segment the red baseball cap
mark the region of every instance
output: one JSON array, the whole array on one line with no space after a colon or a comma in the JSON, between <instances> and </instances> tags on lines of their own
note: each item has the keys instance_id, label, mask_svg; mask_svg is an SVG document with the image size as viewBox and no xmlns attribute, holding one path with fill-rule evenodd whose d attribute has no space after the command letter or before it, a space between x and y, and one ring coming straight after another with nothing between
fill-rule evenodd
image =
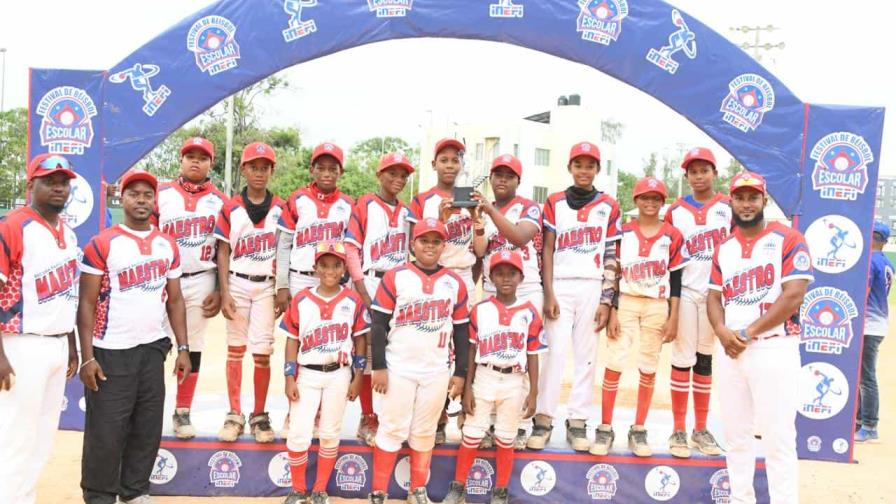
<instances>
[{"instance_id":1,"label":"red baseball cap","mask_svg":"<svg viewBox=\"0 0 896 504\"><path fill-rule=\"evenodd\" d=\"M318 243L315 254L315 264L323 255L332 255L337 257L344 261L346 260L346 252L344 244L340 241L322 241Z\"/></svg>"},{"instance_id":2,"label":"red baseball cap","mask_svg":"<svg viewBox=\"0 0 896 504\"><path fill-rule=\"evenodd\" d=\"M210 140L200 137L193 137L185 140L181 148L180 152L183 157L189 150L196 149L203 151L214 160L214 146Z\"/></svg>"},{"instance_id":3,"label":"red baseball cap","mask_svg":"<svg viewBox=\"0 0 896 504\"><path fill-rule=\"evenodd\" d=\"M240 162L241 165L256 159L267 159L276 167L276 153L272 147L262 142L254 142L245 146L243 150Z\"/></svg>"},{"instance_id":4,"label":"red baseball cap","mask_svg":"<svg viewBox=\"0 0 896 504\"><path fill-rule=\"evenodd\" d=\"M447 230L442 222L433 218L427 218L418 222L414 227L413 238L414 240L426 233L431 232L435 232L440 235L443 239L447 239Z\"/></svg>"},{"instance_id":5,"label":"red baseball cap","mask_svg":"<svg viewBox=\"0 0 896 504\"><path fill-rule=\"evenodd\" d=\"M766 184L764 178L760 175L747 171L739 173L730 180L729 193L733 193L735 190L743 188L750 188L766 194Z\"/></svg>"},{"instance_id":6,"label":"red baseball cap","mask_svg":"<svg viewBox=\"0 0 896 504\"><path fill-rule=\"evenodd\" d=\"M337 161L341 169L344 167L344 160L342 148L333 143L327 142L319 145L314 148L311 159L311 165L320 157L326 155L334 157Z\"/></svg>"},{"instance_id":7,"label":"red baseball cap","mask_svg":"<svg viewBox=\"0 0 896 504\"><path fill-rule=\"evenodd\" d=\"M73 167L67 158L58 154L43 153L35 156L27 166L27 171L26 180L30 181L36 178L46 176L58 172L64 173L70 179L76 178Z\"/></svg>"},{"instance_id":8,"label":"red baseball cap","mask_svg":"<svg viewBox=\"0 0 896 504\"><path fill-rule=\"evenodd\" d=\"M521 255L517 251L503 250L493 254L489 262L489 271L493 272L496 267L501 264L507 264L513 266L521 272L523 272L523 264Z\"/></svg>"},{"instance_id":9,"label":"red baseball cap","mask_svg":"<svg viewBox=\"0 0 896 504\"><path fill-rule=\"evenodd\" d=\"M119 187L122 192L133 182L142 181L149 183L152 187L154 191L158 189L158 182L155 176L148 172L142 169L132 169L128 171L121 177Z\"/></svg>"},{"instance_id":10,"label":"red baseball cap","mask_svg":"<svg viewBox=\"0 0 896 504\"><path fill-rule=\"evenodd\" d=\"M458 150L459 154L462 156L465 151L465 145L459 140L452 138L443 138L436 143L434 151L434 158L437 157L440 152L446 148L453 147Z\"/></svg>"},{"instance_id":11,"label":"red baseball cap","mask_svg":"<svg viewBox=\"0 0 896 504\"><path fill-rule=\"evenodd\" d=\"M645 177L638 180L634 186L632 198L634 199L643 194L654 192L660 194L664 200L668 197L668 192L664 182L654 177Z\"/></svg>"},{"instance_id":12,"label":"red baseball cap","mask_svg":"<svg viewBox=\"0 0 896 504\"><path fill-rule=\"evenodd\" d=\"M495 171L498 167L506 167L510 169L521 179L522 175L522 165L519 159L512 155L504 154L494 159L492 163L490 173Z\"/></svg>"},{"instance_id":13,"label":"red baseball cap","mask_svg":"<svg viewBox=\"0 0 896 504\"><path fill-rule=\"evenodd\" d=\"M592 158L599 162L600 162L600 153L599 148L595 144L585 141L577 143L570 149L569 162L571 162L576 158L582 156L587 156Z\"/></svg>"},{"instance_id":14,"label":"red baseball cap","mask_svg":"<svg viewBox=\"0 0 896 504\"><path fill-rule=\"evenodd\" d=\"M415 171L413 166L409 159L404 154L398 153L390 153L383 156L380 161L376 173L378 174L388 168L395 166L403 168L410 174Z\"/></svg>"},{"instance_id":15,"label":"red baseball cap","mask_svg":"<svg viewBox=\"0 0 896 504\"><path fill-rule=\"evenodd\" d=\"M703 147L695 147L688 151L681 164L681 168L686 170L688 166L692 161L699 160L708 161L715 169L716 165L716 160L714 155L710 149Z\"/></svg>"}]
</instances>

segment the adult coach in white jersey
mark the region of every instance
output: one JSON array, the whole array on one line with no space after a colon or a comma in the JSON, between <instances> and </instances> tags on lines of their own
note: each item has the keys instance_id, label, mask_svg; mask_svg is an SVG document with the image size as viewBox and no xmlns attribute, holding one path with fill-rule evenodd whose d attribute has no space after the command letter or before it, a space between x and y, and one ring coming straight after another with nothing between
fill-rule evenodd
<instances>
[{"instance_id":1,"label":"adult coach in white jersey","mask_svg":"<svg viewBox=\"0 0 896 504\"><path fill-rule=\"evenodd\" d=\"M767 202L765 181L758 175L744 171L731 179L730 190L735 230L717 249L714 256L707 305L709 319L723 349L718 354L719 396L728 447L725 457L730 480L732 503L756 503L753 483L756 458L754 432L754 418L762 438L771 502L775 504L794 504L799 502L799 481L795 426L800 368L799 336L795 320L809 283L813 280L811 260L805 240L799 232L782 224L764 221L763 209Z\"/></svg>"},{"instance_id":2,"label":"adult coach in white jersey","mask_svg":"<svg viewBox=\"0 0 896 504\"><path fill-rule=\"evenodd\" d=\"M155 213L155 219L161 231L175 240L178 246L182 267L181 286L186 308L188 343L192 372L178 385L173 423L175 436L181 439L192 439L196 433L190 418L190 411L197 383L204 343L204 335L209 318L214 317L220 309L220 294L217 288L216 261L217 240L214 235L215 223L226 198L215 186L208 177L214 158L214 145L205 138L195 137L186 139L181 149L181 174L176 180L160 184ZM173 337L173 331L166 319L166 332Z\"/></svg>"},{"instance_id":3,"label":"adult coach in white jersey","mask_svg":"<svg viewBox=\"0 0 896 504\"><path fill-rule=\"evenodd\" d=\"M34 158L28 166L26 191L31 195L31 205L11 211L0 223L0 358L0 461L0 502L22 504L35 503L34 488L41 471L49 458L63 400L65 380L73 376L79 363L73 334L77 304L78 261L79 251L75 233L59 218L71 191L70 181L75 175L68 160L62 156L43 154Z\"/></svg>"}]
</instances>

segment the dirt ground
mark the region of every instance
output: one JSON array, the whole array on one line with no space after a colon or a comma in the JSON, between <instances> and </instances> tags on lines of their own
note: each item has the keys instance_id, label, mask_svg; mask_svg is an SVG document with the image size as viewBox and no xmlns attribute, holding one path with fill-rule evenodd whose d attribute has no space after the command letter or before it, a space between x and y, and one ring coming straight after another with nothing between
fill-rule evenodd
<instances>
[{"instance_id":1,"label":"dirt ground","mask_svg":"<svg viewBox=\"0 0 896 504\"><path fill-rule=\"evenodd\" d=\"M889 475L893 461L889 436L896 431L896 403L889 392L896 389L896 368L891 368L884 363L896 361L896 344L887 341L896 337L894 327L891 323L890 334L880 349L878 375L881 394L880 430L884 440L869 444L856 445L855 452L856 464L804 461L800 462L801 478L801 502L808 503L866 504L892 502L896 493L896 479ZM82 503L79 485L82 436L80 432L61 431L57 433L54 451L37 488L39 503L66 504ZM215 342L215 335L224 335L223 319L219 317L211 321L207 335L207 343L203 358L203 370L214 370L217 363L222 370L225 357L225 345L222 338ZM252 503L280 503L283 498L233 498L157 497L159 504ZM637 385L637 373L623 374L618 403L619 407L634 407ZM201 375L197 395L222 392L225 388L223 372L207 371ZM668 377L658 377L653 408L669 408ZM271 394L279 394L283 389L282 373L272 373ZM251 359L245 359L244 377L251 376ZM659 369L668 369L668 351L664 351L664 360ZM363 501L333 498L332 503L357 502ZM173 381L169 379L169 392L173 394L175 387ZM280 355L282 343L278 341L276 354ZM600 394L599 385L595 387L596 398ZM568 391L568 384L564 384L564 396ZM896 303L891 303L891 310L896 310ZM603 369L603 362L598 362L598 369ZM282 362L275 354L274 362ZM714 397L712 408L716 408Z\"/></svg>"}]
</instances>

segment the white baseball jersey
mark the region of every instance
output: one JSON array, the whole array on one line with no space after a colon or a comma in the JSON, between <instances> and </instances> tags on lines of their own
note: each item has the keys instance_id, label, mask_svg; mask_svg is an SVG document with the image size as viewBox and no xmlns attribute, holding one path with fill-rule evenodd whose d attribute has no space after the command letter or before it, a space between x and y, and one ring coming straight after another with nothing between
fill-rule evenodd
<instances>
[{"instance_id":1,"label":"white baseball jersey","mask_svg":"<svg viewBox=\"0 0 896 504\"><path fill-rule=\"evenodd\" d=\"M359 295L345 287L334 297L327 299L321 297L315 292L317 288L306 288L299 292L292 300L289 307L281 321L280 328L286 332L286 337L299 341L298 364L303 365L321 365L337 363L350 366L354 345L354 338L362 336L370 330L370 316Z\"/></svg>"},{"instance_id":2,"label":"white baseball jersey","mask_svg":"<svg viewBox=\"0 0 896 504\"><path fill-rule=\"evenodd\" d=\"M93 337L93 346L106 349L125 349L152 342L167 337L163 328L166 310L165 302L167 280L181 277L179 252L175 241L154 227L149 231L134 231L122 225L116 225L103 231L92 239L85 248L81 268L83 273L102 276L101 289L96 309L96 321Z\"/></svg>"},{"instance_id":3,"label":"white baseball jersey","mask_svg":"<svg viewBox=\"0 0 896 504\"><path fill-rule=\"evenodd\" d=\"M362 251L362 271L366 272L370 270L384 272L406 262L409 256L409 208L399 200L395 206L390 205L373 193L360 197L354 207L345 236L346 241L355 245Z\"/></svg>"},{"instance_id":4,"label":"white baseball jersey","mask_svg":"<svg viewBox=\"0 0 896 504\"><path fill-rule=\"evenodd\" d=\"M619 244L619 264L621 272L619 283L620 293L629 295L659 299L669 298L670 292L670 272L685 267L689 260L683 256L684 243L681 233L670 224L664 222L657 233L648 238L642 234L638 221L634 220L622 226L622 234Z\"/></svg>"},{"instance_id":5,"label":"white baseball jersey","mask_svg":"<svg viewBox=\"0 0 896 504\"><path fill-rule=\"evenodd\" d=\"M388 271L383 277L374 299L372 309L392 315L386 350L387 366L390 372L410 377L425 377L445 372L449 367L449 345L453 332L453 325L468 322L467 293L463 280L451 270L443 268L432 275L423 272L414 263L408 263Z\"/></svg>"},{"instance_id":6,"label":"white baseball jersey","mask_svg":"<svg viewBox=\"0 0 896 504\"><path fill-rule=\"evenodd\" d=\"M730 233L732 226L732 214L729 196L718 193L709 201L698 207L686 199L681 197L668 208L664 220L680 231L685 242L685 255L689 261L682 272L682 285L701 294L706 293L712 268L712 257L715 249Z\"/></svg>"},{"instance_id":7,"label":"white baseball jersey","mask_svg":"<svg viewBox=\"0 0 896 504\"><path fill-rule=\"evenodd\" d=\"M536 227L537 233L524 247L520 248L513 245L500 233L492 220L487 214L484 218L485 232L488 241L486 253L483 259L484 289L488 291L496 290L490 279L490 260L492 255L503 250L516 250L521 254L523 261L523 271L524 277L521 286L541 284L540 260L541 226L541 211L536 202L525 198L517 196L499 210L511 223L530 222Z\"/></svg>"},{"instance_id":8,"label":"white baseball jersey","mask_svg":"<svg viewBox=\"0 0 896 504\"><path fill-rule=\"evenodd\" d=\"M439 264L448 268L461 269L470 268L476 261L475 255L472 250L472 217L470 211L464 208L454 210L445 223L448 237L445 243L445 248L439 260ZM415 223L425 218L439 219L439 207L443 199L451 198L451 195L434 187L429 190L419 194L414 197L410 206L410 213L408 220Z\"/></svg>"},{"instance_id":9,"label":"white baseball jersey","mask_svg":"<svg viewBox=\"0 0 896 504\"><path fill-rule=\"evenodd\" d=\"M619 225L620 211L617 203L611 196L601 193L591 202L578 210L574 210L567 204L565 192L551 194L545 204L543 219L544 228L555 233L553 260L553 279L577 278L602 280L604 271L603 256L608 243L619 239Z\"/></svg>"},{"instance_id":10,"label":"white baseball jersey","mask_svg":"<svg viewBox=\"0 0 896 504\"><path fill-rule=\"evenodd\" d=\"M316 246L320 241L343 240L351 216L353 203L350 197L339 192L328 195L332 201L328 202L318 198L311 188L305 187L294 192L288 199L285 212L278 225L282 230L294 234L289 269L301 272L313 271Z\"/></svg>"},{"instance_id":11,"label":"white baseball jersey","mask_svg":"<svg viewBox=\"0 0 896 504\"><path fill-rule=\"evenodd\" d=\"M814 280L811 257L803 236L798 231L775 222L766 222L766 228L757 236L748 242L737 229L718 246L713 258L712 271L709 288L721 292L725 316L725 325L735 331L746 328L768 310L781 294L783 282L800 279ZM792 334L793 330L783 323L759 335L758 339Z\"/></svg>"},{"instance_id":12,"label":"white baseball jersey","mask_svg":"<svg viewBox=\"0 0 896 504\"><path fill-rule=\"evenodd\" d=\"M159 185L155 216L158 226L162 232L175 239L179 249L184 274L195 273L216 268L216 250L217 242L214 233L217 218L227 198L210 183L208 189L197 193L186 192L176 180Z\"/></svg>"},{"instance_id":13,"label":"white baseball jersey","mask_svg":"<svg viewBox=\"0 0 896 504\"><path fill-rule=\"evenodd\" d=\"M79 275L78 262L81 252L78 247L75 233L60 219L55 230L33 209L27 206L11 211L0 223L0 279L4 284L0 292L0 332L8 334L27 333L45 335L55 335L69 332L74 329L78 302L78 291Z\"/></svg>"},{"instance_id":14,"label":"white baseball jersey","mask_svg":"<svg viewBox=\"0 0 896 504\"><path fill-rule=\"evenodd\" d=\"M547 349L545 341L542 318L532 304L528 302L521 303L511 306L505 306L493 296L474 306L470 314L469 335L471 344L475 345L476 350L475 363L480 364L487 364L503 368L513 366L516 372L527 372L527 355L541 353Z\"/></svg>"},{"instance_id":15,"label":"white baseball jersey","mask_svg":"<svg viewBox=\"0 0 896 504\"><path fill-rule=\"evenodd\" d=\"M216 238L230 244L231 248L230 261L230 271L248 275L256 275L273 276L277 244L277 233L278 221L290 223L285 203L274 195L267 217L255 224L250 219L241 195L236 195L222 209L218 217L215 232Z\"/></svg>"}]
</instances>

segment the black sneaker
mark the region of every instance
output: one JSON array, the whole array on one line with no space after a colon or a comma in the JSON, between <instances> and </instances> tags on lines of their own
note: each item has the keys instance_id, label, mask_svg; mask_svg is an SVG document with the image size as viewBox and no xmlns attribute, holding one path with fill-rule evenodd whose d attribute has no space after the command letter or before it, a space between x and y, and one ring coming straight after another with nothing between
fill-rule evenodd
<instances>
[{"instance_id":1,"label":"black sneaker","mask_svg":"<svg viewBox=\"0 0 896 504\"><path fill-rule=\"evenodd\" d=\"M287 496L283 503L284 504L308 504L308 493L302 493L294 491L291 491Z\"/></svg>"},{"instance_id":2,"label":"black sneaker","mask_svg":"<svg viewBox=\"0 0 896 504\"><path fill-rule=\"evenodd\" d=\"M385 504L388 498L388 494L380 491L372 491L368 496L368 504Z\"/></svg>"},{"instance_id":3,"label":"black sneaker","mask_svg":"<svg viewBox=\"0 0 896 504\"><path fill-rule=\"evenodd\" d=\"M407 500L406 499L407 504L432 504L428 497L427 492L425 487L419 487L408 493Z\"/></svg>"},{"instance_id":4,"label":"black sneaker","mask_svg":"<svg viewBox=\"0 0 896 504\"><path fill-rule=\"evenodd\" d=\"M636 457L648 457L652 456L652 451L647 440L647 430L642 426L632 426L629 431L628 436L628 442L629 448Z\"/></svg>"},{"instance_id":5,"label":"black sneaker","mask_svg":"<svg viewBox=\"0 0 896 504\"><path fill-rule=\"evenodd\" d=\"M196 431L194 427L191 423L189 408L176 408L172 418L173 427L175 436L178 439L193 439L196 435Z\"/></svg>"},{"instance_id":6,"label":"black sneaker","mask_svg":"<svg viewBox=\"0 0 896 504\"><path fill-rule=\"evenodd\" d=\"M493 490L491 498L489 502L491 504L508 504L508 489L506 488L497 487Z\"/></svg>"},{"instance_id":7,"label":"black sneaker","mask_svg":"<svg viewBox=\"0 0 896 504\"><path fill-rule=\"evenodd\" d=\"M450 481L448 492L441 504L465 504L465 494L466 492L464 484L458 481Z\"/></svg>"}]
</instances>

